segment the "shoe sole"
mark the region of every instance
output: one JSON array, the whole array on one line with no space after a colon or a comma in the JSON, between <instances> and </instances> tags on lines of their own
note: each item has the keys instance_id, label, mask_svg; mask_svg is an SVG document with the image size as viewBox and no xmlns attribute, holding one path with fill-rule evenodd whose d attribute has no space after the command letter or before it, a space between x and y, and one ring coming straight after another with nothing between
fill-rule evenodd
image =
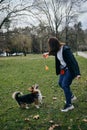
<instances>
[{"instance_id":1,"label":"shoe sole","mask_svg":"<svg viewBox=\"0 0 87 130\"><path fill-rule=\"evenodd\" d=\"M73 110L74 108L74 106L70 107L72 108L68 108L65 110L61 110L61 112L68 112L69 110Z\"/></svg>"}]
</instances>

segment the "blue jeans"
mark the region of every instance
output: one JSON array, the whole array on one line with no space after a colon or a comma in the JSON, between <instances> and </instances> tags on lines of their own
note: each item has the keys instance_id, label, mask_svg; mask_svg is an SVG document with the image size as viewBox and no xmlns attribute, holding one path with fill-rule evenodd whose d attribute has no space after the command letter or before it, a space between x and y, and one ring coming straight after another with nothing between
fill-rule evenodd
<instances>
[{"instance_id":1,"label":"blue jeans","mask_svg":"<svg viewBox=\"0 0 87 130\"><path fill-rule=\"evenodd\" d=\"M67 71L66 69L64 74L60 74L59 80L59 84L62 89L63 89L65 95L66 101L67 106L68 105L72 103L71 102L72 93L70 89L70 85L71 85L73 79L71 74L68 68Z\"/></svg>"}]
</instances>

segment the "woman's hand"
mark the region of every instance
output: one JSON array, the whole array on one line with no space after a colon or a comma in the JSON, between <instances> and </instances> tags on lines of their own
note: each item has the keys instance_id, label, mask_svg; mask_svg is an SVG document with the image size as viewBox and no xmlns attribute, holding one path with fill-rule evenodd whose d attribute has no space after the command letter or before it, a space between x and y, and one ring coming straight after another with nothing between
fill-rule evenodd
<instances>
[{"instance_id":1,"label":"woman's hand","mask_svg":"<svg viewBox=\"0 0 87 130\"><path fill-rule=\"evenodd\" d=\"M43 53L43 58L48 58L49 52L45 52L47 53Z\"/></svg>"},{"instance_id":2,"label":"woman's hand","mask_svg":"<svg viewBox=\"0 0 87 130\"><path fill-rule=\"evenodd\" d=\"M80 77L81 79L81 75L77 75L76 77L77 81Z\"/></svg>"}]
</instances>

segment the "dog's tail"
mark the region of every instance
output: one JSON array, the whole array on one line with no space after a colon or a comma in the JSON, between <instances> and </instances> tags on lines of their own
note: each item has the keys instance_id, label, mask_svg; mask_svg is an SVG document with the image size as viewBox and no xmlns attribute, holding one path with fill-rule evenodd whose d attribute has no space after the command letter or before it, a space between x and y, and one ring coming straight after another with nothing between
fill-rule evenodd
<instances>
[{"instance_id":1,"label":"dog's tail","mask_svg":"<svg viewBox=\"0 0 87 130\"><path fill-rule=\"evenodd\" d=\"M12 98L17 100L19 95L23 95L23 93L19 91L18 91L16 93L15 91L12 95Z\"/></svg>"}]
</instances>

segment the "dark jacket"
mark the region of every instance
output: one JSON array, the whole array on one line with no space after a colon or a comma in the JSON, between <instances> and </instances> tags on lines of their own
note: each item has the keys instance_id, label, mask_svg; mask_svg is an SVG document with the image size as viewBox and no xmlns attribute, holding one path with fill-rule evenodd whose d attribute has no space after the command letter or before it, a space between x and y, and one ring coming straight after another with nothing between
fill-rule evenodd
<instances>
[{"instance_id":1,"label":"dark jacket","mask_svg":"<svg viewBox=\"0 0 87 130\"><path fill-rule=\"evenodd\" d=\"M64 45L63 48L63 58L67 66L71 73L73 78L74 78L78 75L80 75L80 72L78 64L73 54L68 46ZM57 57L57 53L56 52L55 58L56 72L57 75L60 74L60 62Z\"/></svg>"}]
</instances>

